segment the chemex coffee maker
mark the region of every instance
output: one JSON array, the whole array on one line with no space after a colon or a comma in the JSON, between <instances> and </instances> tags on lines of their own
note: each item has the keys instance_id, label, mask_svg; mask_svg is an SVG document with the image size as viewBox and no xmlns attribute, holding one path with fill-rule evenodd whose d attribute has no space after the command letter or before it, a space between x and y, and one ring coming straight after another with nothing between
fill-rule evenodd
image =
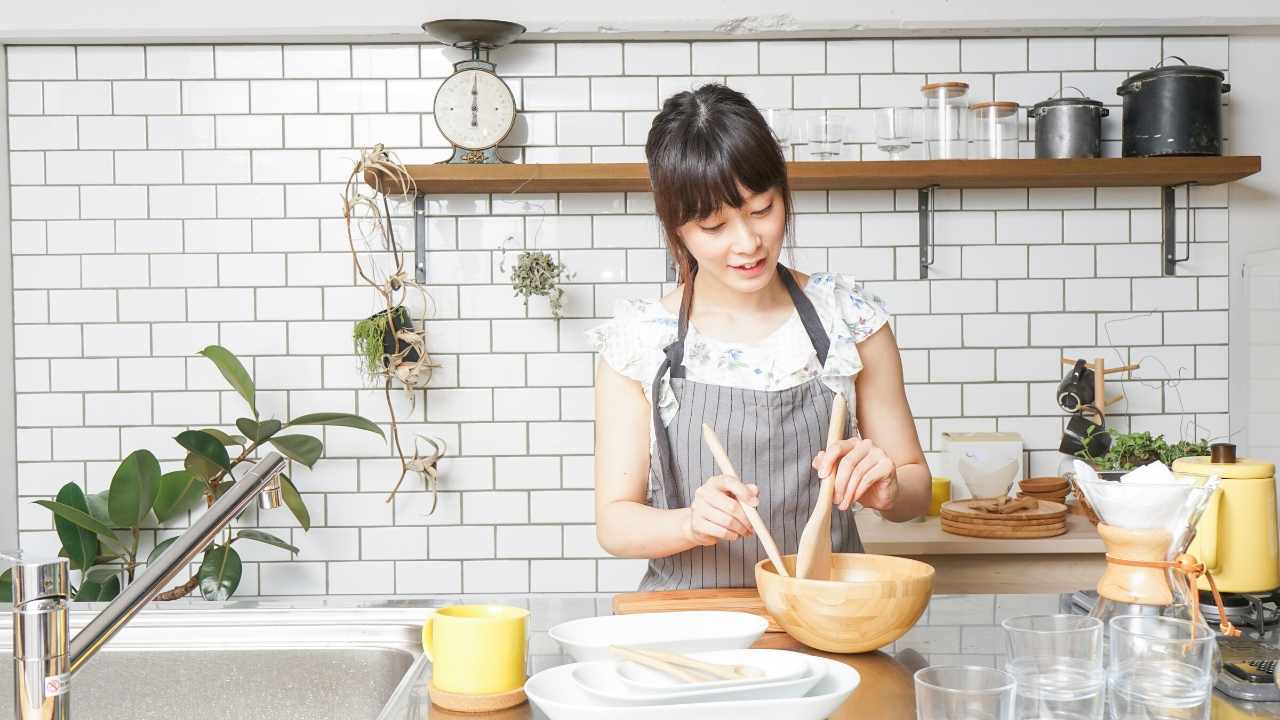
<instances>
[{"instance_id":1,"label":"chemex coffee maker","mask_svg":"<svg viewBox=\"0 0 1280 720\"><path fill-rule=\"evenodd\" d=\"M1194 540L1188 550L1210 571L1219 591L1234 593L1268 593L1280 587L1280 534L1277 523L1275 469L1274 463L1247 458L1236 458L1234 444L1212 444L1210 456L1189 457L1175 460L1171 469L1177 476L1220 477L1220 483L1198 523ZM1207 579L1201 576L1198 588L1209 591Z\"/></svg>"}]
</instances>

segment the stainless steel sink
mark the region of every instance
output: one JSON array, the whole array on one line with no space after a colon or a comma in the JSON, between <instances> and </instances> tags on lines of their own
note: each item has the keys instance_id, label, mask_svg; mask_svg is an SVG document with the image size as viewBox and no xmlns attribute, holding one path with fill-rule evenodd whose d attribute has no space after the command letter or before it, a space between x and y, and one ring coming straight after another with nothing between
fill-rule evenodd
<instances>
[{"instance_id":1,"label":"stainless steel sink","mask_svg":"<svg viewBox=\"0 0 1280 720\"><path fill-rule=\"evenodd\" d=\"M433 602L370 607L316 599L301 607L279 602L234 601L225 603L185 602L153 605L139 614L73 678L74 720L162 719L197 716L203 720L243 720L251 718L326 720L402 720L390 708L391 697L405 695L414 679L423 677L427 664L421 650L421 623ZM0 660L11 666L11 621L7 612L0 619ZM72 632L83 626L102 605L74 605L70 614ZM13 682L0 682L0 718L9 715L13 706Z\"/></svg>"}]
</instances>

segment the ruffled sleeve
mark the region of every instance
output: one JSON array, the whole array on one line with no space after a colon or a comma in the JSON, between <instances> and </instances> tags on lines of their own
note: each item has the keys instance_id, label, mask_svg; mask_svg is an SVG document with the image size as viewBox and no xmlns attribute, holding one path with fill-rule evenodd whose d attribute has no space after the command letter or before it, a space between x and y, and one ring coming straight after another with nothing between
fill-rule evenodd
<instances>
[{"instance_id":1,"label":"ruffled sleeve","mask_svg":"<svg viewBox=\"0 0 1280 720\"><path fill-rule=\"evenodd\" d=\"M853 395L852 379L863 367L856 345L869 337L888 321L889 314L883 300L857 283L851 275L819 273L812 275L804 291L812 300L828 332L831 344L821 375L825 383L834 390L852 399Z\"/></svg>"},{"instance_id":2,"label":"ruffled sleeve","mask_svg":"<svg viewBox=\"0 0 1280 720\"><path fill-rule=\"evenodd\" d=\"M637 299L621 299L615 305L613 319L586 331L587 337L592 346L610 367L625 377L639 381L648 396L652 381L664 358L663 349L675 338L677 321L656 301Z\"/></svg>"}]
</instances>

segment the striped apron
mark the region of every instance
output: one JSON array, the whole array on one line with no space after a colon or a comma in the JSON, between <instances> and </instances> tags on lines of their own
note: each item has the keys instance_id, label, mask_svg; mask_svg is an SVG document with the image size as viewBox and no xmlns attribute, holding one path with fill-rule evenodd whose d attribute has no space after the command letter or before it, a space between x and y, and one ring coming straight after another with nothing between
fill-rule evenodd
<instances>
[{"instance_id":1,"label":"striped apron","mask_svg":"<svg viewBox=\"0 0 1280 720\"><path fill-rule=\"evenodd\" d=\"M759 486L759 512L783 555L795 553L804 526L816 503L820 481L810 463L825 444L834 394L818 377L790 389L769 392L689 381L682 361L689 318L683 309L692 303L682 303L676 339L664 350L666 356L653 381L652 410L657 452L651 461L649 501L652 506L667 509L688 507L697 488L719 471L703 441L701 427L704 422L715 429L743 482ZM650 560L640 591L726 587L755 587L754 565L766 556L755 535L740 540L696 547L678 554ZM825 363L830 342L815 309L786 268L781 265L777 268L821 364ZM832 546L834 552L863 552L853 515L834 510L831 524ZM678 411L669 425L664 427L658 408L662 379L669 371L671 389L678 401ZM683 292L692 293L693 282L687 282Z\"/></svg>"}]
</instances>

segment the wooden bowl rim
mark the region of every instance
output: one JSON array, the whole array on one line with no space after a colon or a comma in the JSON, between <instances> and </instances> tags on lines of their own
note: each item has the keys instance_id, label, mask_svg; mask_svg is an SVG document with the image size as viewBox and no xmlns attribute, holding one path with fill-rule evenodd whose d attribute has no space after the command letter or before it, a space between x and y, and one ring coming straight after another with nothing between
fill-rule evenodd
<instances>
[{"instance_id":1,"label":"wooden bowl rim","mask_svg":"<svg viewBox=\"0 0 1280 720\"><path fill-rule=\"evenodd\" d=\"M755 570L772 576L782 583L810 583L822 586L838 586L911 583L927 581L931 584L936 571L934 567L922 561L898 556L867 553L833 553L831 557L865 557L882 558L918 570L918 574L906 578L892 579L848 581L844 580L826 580L779 575L772 567L772 560L768 558L761 559L755 566ZM783 562L788 558L795 558L796 554L782 555Z\"/></svg>"}]
</instances>

